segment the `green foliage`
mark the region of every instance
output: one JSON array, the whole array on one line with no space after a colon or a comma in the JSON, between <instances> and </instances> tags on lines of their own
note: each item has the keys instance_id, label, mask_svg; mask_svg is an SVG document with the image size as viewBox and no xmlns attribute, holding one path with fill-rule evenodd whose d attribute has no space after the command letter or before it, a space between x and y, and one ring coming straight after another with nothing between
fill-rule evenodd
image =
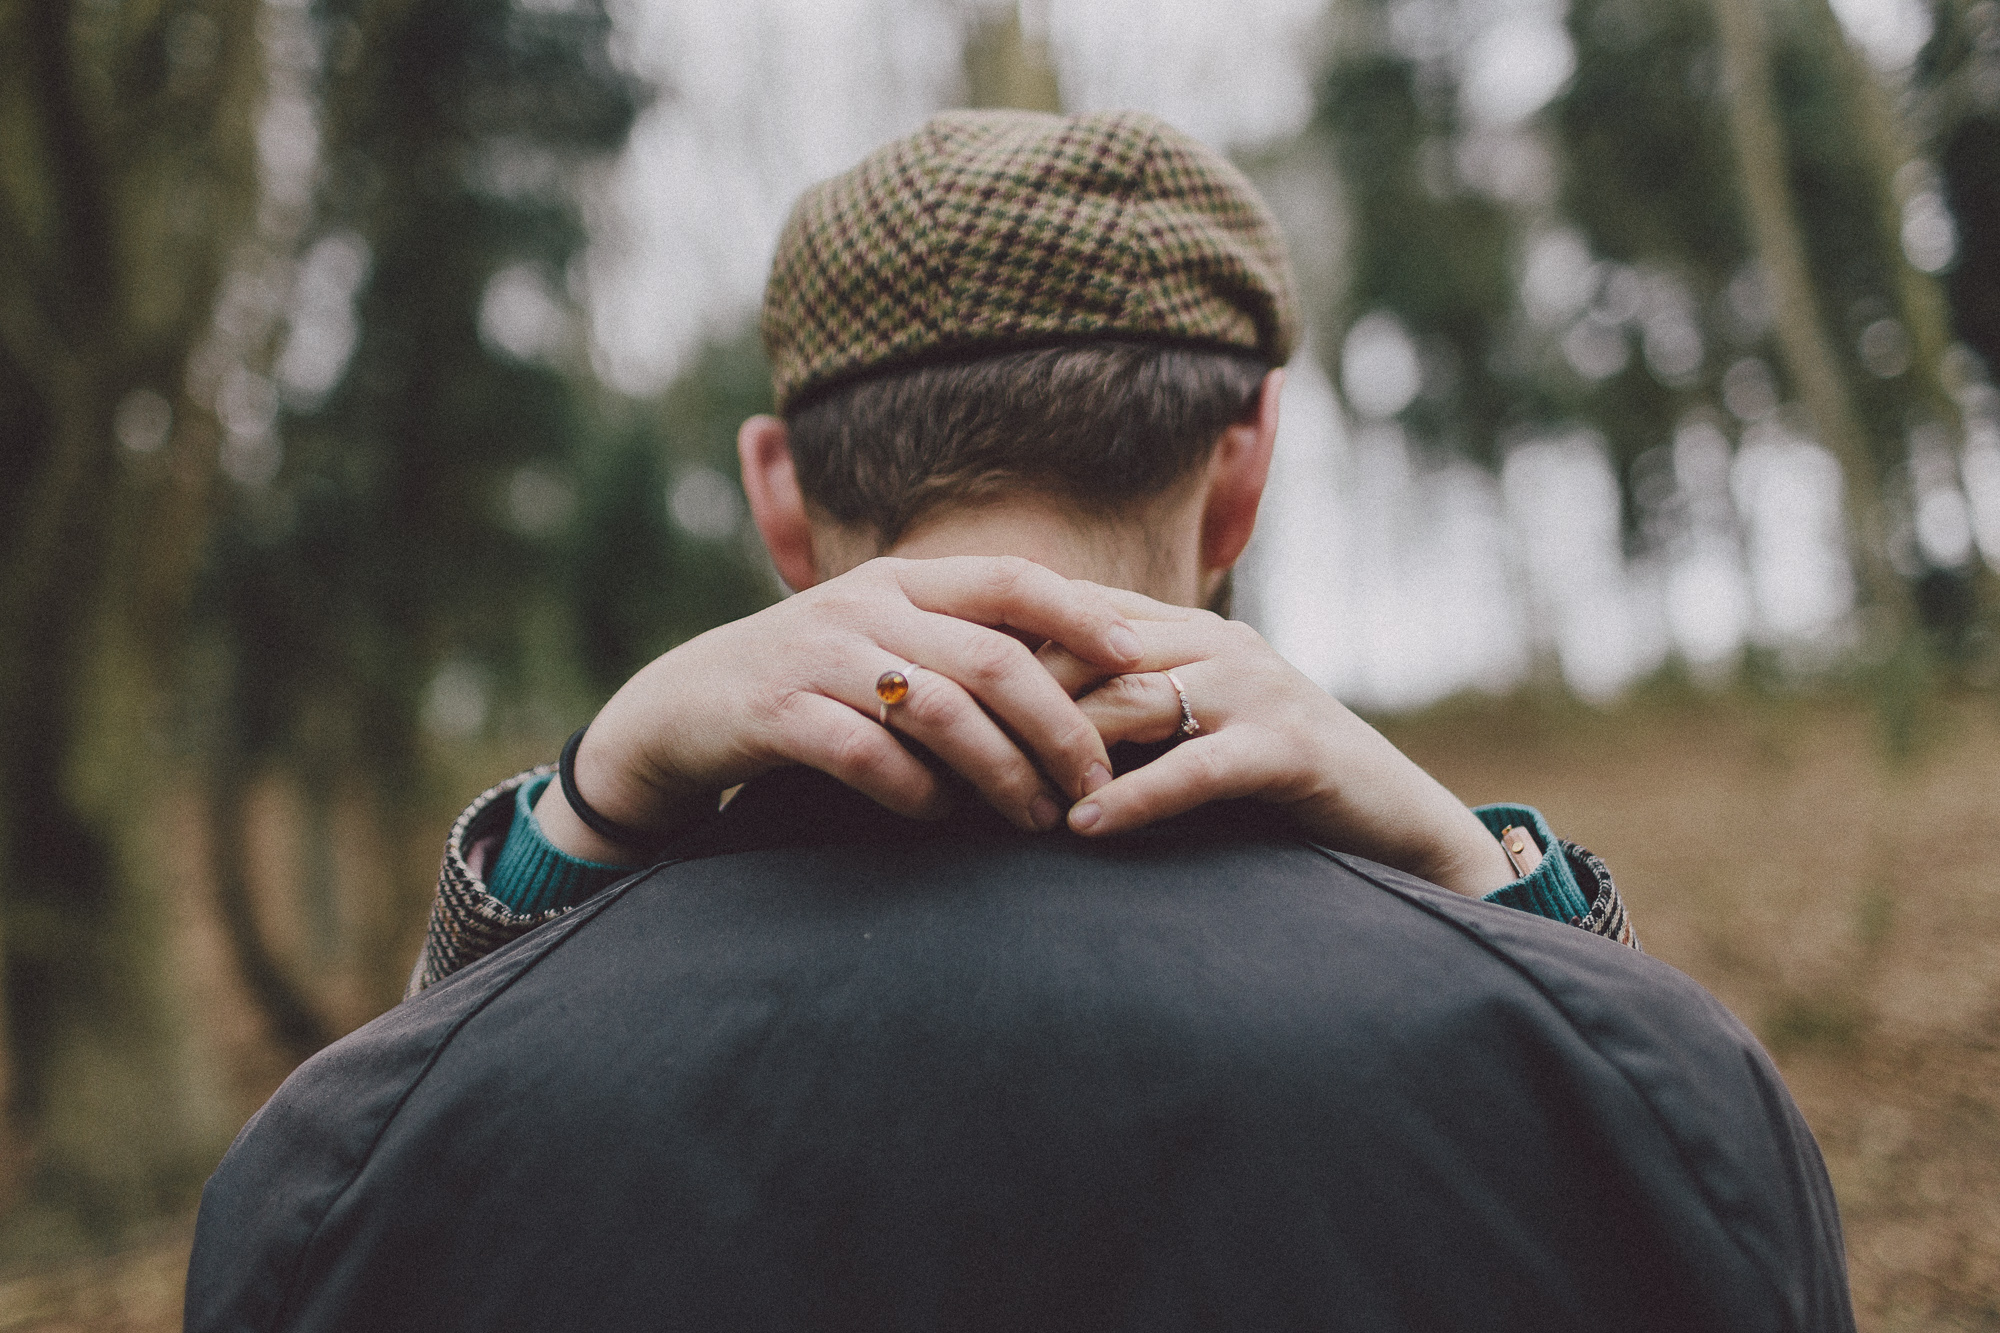
<instances>
[{"instance_id":1,"label":"green foliage","mask_svg":"<svg viewBox=\"0 0 2000 1333\"><path fill-rule=\"evenodd\" d=\"M1785 365L1764 333L1728 305L1728 286L1753 270L1758 257L1745 226L1710 5L1689 0L1577 0L1569 24L1581 54L1578 76L1553 111L1565 175L1562 210L1606 259L1669 273L1692 294L1709 354L1698 377L1672 384L1633 369L1610 380L1586 403L1628 468L1648 447L1664 443L1677 416L1704 403L1721 415L1721 380L1734 355L1762 355L1782 373ZM1884 165L1867 153L1866 111L1852 81L1860 70L1824 3L1777 4L1771 79L1788 156L1791 189L1812 279L1878 472L1900 465L1910 419L1937 399L1936 385L1914 372L1881 377L1865 366L1859 348L1867 326L1900 315L1901 242L1890 225Z\"/></svg>"},{"instance_id":2,"label":"green foliage","mask_svg":"<svg viewBox=\"0 0 2000 1333\"><path fill-rule=\"evenodd\" d=\"M1334 137L1353 228L1346 307L1339 329L1369 310L1386 309L1401 318L1426 361L1425 390L1404 414L1405 423L1426 443L1495 463L1498 436L1518 407L1498 368L1513 307L1513 266L1519 224L1496 202L1439 182L1456 126L1450 100L1422 87L1428 73L1407 57L1366 49L1336 63L1322 81L1315 123Z\"/></svg>"},{"instance_id":3,"label":"green foliage","mask_svg":"<svg viewBox=\"0 0 2000 1333\"><path fill-rule=\"evenodd\" d=\"M1921 126L1925 126L1943 181L1945 199L1959 233L1960 257L1947 279L1956 333L1993 369L2000 369L2000 5L1978 0L1934 0L1935 34L1918 61L1915 80Z\"/></svg>"},{"instance_id":4,"label":"green foliage","mask_svg":"<svg viewBox=\"0 0 2000 1333\"><path fill-rule=\"evenodd\" d=\"M2000 366L2000 115L1969 116L1950 130L1940 145L1940 164L1948 186L1947 203L1959 227L1963 259L1952 274L1949 287L1958 334L1979 353L1989 367Z\"/></svg>"},{"instance_id":5,"label":"green foliage","mask_svg":"<svg viewBox=\"0 0 2000 1333\"><path fill-rule=\"evenodd\" d=\"M591 689L606 695L652 657L695 634L754 610L769 600L772 581L738 508L735 531L691 532L670 520L669 498L681 484L701 487L696 498L719 507L734 503L735 431L744 419L772 409L769 368L753 330L731 341L710 344L668 391L659 405L622 437L588 475L582 510L572 541L567 600L577 620L579 650Z\"/></svg>"},{"instance_id":6,"label":"green foliage","mask_svg":"<svg viewBox=\"0 0 2000 1333\"><path fill-rule=\"evenodd\" d=\"M1891 179L1903 162L1878 160L1868 149L1874 130L1865 123L1871 112L1855 84L1873 77L1849 48L1831 11L1821 4L1792 6L1791 22L1779 30L1774 79L1792 152L1793 184L1812 270L1878 469L1886 474L1906 461L1906 432L1927 417L1954 412L1935 378L1936 366L1924 367L1905 353L1907 369L1886 375L1880 362L1872 369L1862 353L1865 333L1877 321L1896 320L1907 344L1916 315L1906 308L1900 287L1908 264L1902 250Z\"/></svg>"},{"instance_id":7,"label":"green foliage","mask_svg":"<svg viewBox=\"0 0 2000 1333\"><path fill-rule=\"evenodd\" d=\"M321 822L340 791L366 790L389 846L431 848L437 831L411 815L450 749L501 729L536 734L597 702L653 653L760 603L764 586L738 545L681 531L669 521L668 496L690 466L715 454L702 412L740 407L724 382L680 422L597 392L587 372L572 280L585 239L580 202L587 174L620 144L646 93L610 64L602 6L531 7L495 0L387 6L328 0L315 11L322 57L315 93L324 124L319 191L299 240L298 293L338 306L348 295L314 288L316 270L351 281L352 350L333 375L287 377L291 345L274 362L286 398L276 426L285 461L273 477L243 476L207 567L194 630L222 666L204 742L220 849L245 841L245 773L287 772ZM219 893L240 968L283 1043L302 1056L337 1032L311 972L283 962L258 925L246 876L224 858ZM379 1003L399 994L404 970L401 897L390 884L373 932L321 907L320 967L362 968ZM307 899L332 869L308 864L288 891ZM295 309L289 336L305 338L327 314Z\"/></svg>"},{"instance_id":8,"label":"green foliage","mask_svg":"<svg viewBox=\"0 0 2000 1333\"><path fill-rule=\"evenodd\" d=\"M1677 421L1697 404L1718 404L1720 381L1735 354L1773 357L1766 330L1731 308L1726 292L1754 261L1737 194L1726 111L1720 97L1721 67L1707 5L1696 0L1577 0L1569 12L1569 29L1580 53L1578 73L1548 114L1561 165L1560 213L1585 238L1593 253L1633 271L1660 274L1686 292L1705 355L1697 372L1663 378L1635 355L1623 370L1594 385L1577 379L1549 358L1553 397L1570 416L1592 423L1603 434L1628 488L1628 515L1636 528L1642 519L1637 495L1647 452L1668 445Z\"/></svg>"},{"instance_id":9,"label":"green foliage","mask_svg":"<svg viewBox=\"0 0 2000 1333\"><path fill-rule=\"evenodd\" d=\"M1772 0L1758 7L1770 46L1762 68L1775 118L1775 161L1743 164L1713 0L1571 0L1566 19L1577 67L1566 89L1529 124L1495 134L1460 112L1460 58L1451 29L1476 17L1450 0L1354 0L1320 89L1313 131L1332 142L1349 228L1346 283L1324 345L1336 363L1347 331L1371 310L1392 313L1416 344L1423 386L1396 420L1417 444L1495 465L1511 439L1536 431L1586 427L1605 442L1624 488L1628 544L1642 551L1676 532L1669 447L1677 426L1695 414L1737 433L1725 377L1749 360L1762 364L1780 398L1798 403L1794 425L1820 434L1847 467L1859 532L1894 551L1863 553L1864 584L1879 593L1873 570L1896 563L1886 613L1892 622L1905 606L1932 625L1966 624L1977 601L1965 574L1923 566L1907 533L1911 432L1958 429L1932 285L1903 255L1901 210L1914 154L1885 91L1848 43L1826 0ZM2000 78L2000 7L1940 0L1940 26L1919 81L1958 90L1938 100L1947 188L1961 225L1962 258L1950 282L1961 334L1982 347L2000 337L1999 281L1986 281L2000 237L2000 144L1990 116ZM1542 237L1575 234L1587 249L1583 304L1541 328L1520 295L1530 250ZM1783 173L1806 299L1791 301L1743 195L1744 171ZM1481 176L1476 158L1509 137L1549 154L1556 188L1509 189ZM1799 350L1824 348L1829 374L1801 377ZM1598 357L1576 356L1576 339L1597 339ZM1412 40L1411 14L1434 32Z\"/></svg>"},{"instance_id":10,"label":"green foliage","mask_svg":"<svg viewBox=\"0 0 2000 1333\"><path fill-rule=\"evenodd\" d=\"M1569 29L1583 57L1571 86L1551 111L1564 165L1563 213L1588 234L1601 254L1622 264L1660 259L1731 275L1751 257L1731 181L1733 166L1726 115L1718 97L1720 67L1706 5L1685 0L1578 0L1570 8Z\"/></svg>"},{"instance_id":11,"label":"green foliage","mask_svg":"<svg viewBox=\"0 0 2000 1333\"><path fill-rule=\"evenodd\" d=\"M329 56L324 86L326 181L314 230L360 237L370 268L356 303L360 337L345 375L324 401L297 405L282 422L288 466L273 486L236 506L210 572L207 620L232 650L231 717L248 756L289 756L333 746L315 762L362 766L390 793L410 780L424 689L442 662L456 654L484 661L515 681L525 674L522 611L555 582L541 541L506 509L509 483L532 464L560 488L592 433L591 414L575 380L550 364L518 359L481 339L480 308L493 275L514 264L556 289L584 237L571 184L580 165L619 146L641 93L610 67L604 48L609 22L596 6L535 13L499 0L450 0L420 5L325 4L319 12ZM523 162L546 178L535 188L496 189L488 180L495 156ZM319 724L329 705L353 730L330 737Z\"/></svg>"}]
</instances>

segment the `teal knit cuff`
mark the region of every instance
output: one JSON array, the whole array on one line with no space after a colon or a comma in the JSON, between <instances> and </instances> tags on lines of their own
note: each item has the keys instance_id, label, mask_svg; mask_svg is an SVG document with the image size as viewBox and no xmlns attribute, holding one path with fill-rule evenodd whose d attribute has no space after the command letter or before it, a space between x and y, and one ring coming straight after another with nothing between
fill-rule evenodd
<instances>
[{"instance_id":1,"label":"teal knit cuff","mask_svg":"<svg viewBox=\"0 0 2000 1333\"><path fill-rule=\"evenodd\" d=\"M532 915L576 904L632 873L638 867L606 865L568 856L547 840L532 809L553 778L551 774L520 785L516 793L515 812L503 849L486 882L487 893L517 914Z\"/></svg>"},{"instance_id":2,"label":"teal knit cuff","mask_svg":"<svg viewBox=\"0 0 2000 1333\"><path fill-rule=\"evenodd\" d=\"M1591 905L1577 881L1562 848L1543 816L1531 807L1499 804L1476 807L1473 812L1497 838L1509 825L1527 829L1545 854L1533 872L1485 896L1484 901L1570 924L1589 913Z\"/></svg>"}]
</instances>

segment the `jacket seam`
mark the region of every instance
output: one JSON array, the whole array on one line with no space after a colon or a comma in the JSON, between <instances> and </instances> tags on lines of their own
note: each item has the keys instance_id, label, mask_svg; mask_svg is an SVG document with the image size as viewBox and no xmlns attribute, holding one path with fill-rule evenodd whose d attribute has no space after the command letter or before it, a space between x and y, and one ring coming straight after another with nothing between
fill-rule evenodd
<instances>
[{"instance_id":1,"label":"jacket seam","mask_svg":"<svg viewBox=\"0 0 2000 1333\"><path fill-rule=\"evenodd\" d=\"M588 914L576 908L559 919L571 925L561 937L547 942L532 959L492 991L457 1021L427 1056L422 1066L399 1095L346 1180L327 1203L298 1251L271 1321L264 1326L275 1333L294 1304L310 1252L326 1222L372 1160L373 1154L403 1108L465 1026L593 919L637 884L638 875L622 884L604 891Z\"/></svg>"},{"instance_id":2,"label":"jacket seam","mask_svg":"<svg viewBox=\"0 0 2000 1333\"><path fill-rule=\"evenodd\" d=\"M1673 1146L1674 1158L1714 1217L1722 1217L1726 1212L1690 1164L1687 1153L1650 1097L1646 1096L1623 1066L1600 1050L1561 1001L1530 970L1482 934L1423 900L1421 896L1396 888L1350 862L1348 858L1316 843L1308 845L1364 880L1410 904L1461 933L1526 981L1559 1016L1590 1053L1613 1071L1653 1119L1657 1131ZM1730 1241L1751 1271L1766 1283L1780 1310L1787 1309L1786 1288L1731 1234ZM1785 1325L1794 1326L1788 1316Z\"/></svg>"}]
</instances>

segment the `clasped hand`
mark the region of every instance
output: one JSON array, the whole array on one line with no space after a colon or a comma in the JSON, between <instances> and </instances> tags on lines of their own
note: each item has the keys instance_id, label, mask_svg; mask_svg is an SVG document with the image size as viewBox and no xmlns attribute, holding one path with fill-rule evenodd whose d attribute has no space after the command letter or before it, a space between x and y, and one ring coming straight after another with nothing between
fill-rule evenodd
<instances>
[{"instance_id":1,"label":"clasped hand","mask_svg":"<svg viewBox=\"0 0 2000 1333\"><path fill-rule=\"evenodd\" d=\"M1247 626L1129 592L1071 579L1014 556L908 560L882 557L677 647L638 672L599 713L577 754L577 784L586 801L622 825L666 832L713 804L718 792L784 764L816 767L906 817L942 818L954 800L948 785L897 738L915 740L1020 829L1047 832L1065 820L1076 833L1097 838L1139 827L1214 800L1249 797L1285 806L1307 835L1468 893L1485 893L1513 877L1499 846L1466 808L1376 732L1292 667ZM536 808L548 837L570 854L610 863L639 859L582 826L553 784ZM1182 725L1181 703L1167 670L1184 684L1202 732L1152 763L1112 779L1107 745L1167 739ZM914 663L909 694L881 720L874 682Z\"/></svg>"}]
</instances>

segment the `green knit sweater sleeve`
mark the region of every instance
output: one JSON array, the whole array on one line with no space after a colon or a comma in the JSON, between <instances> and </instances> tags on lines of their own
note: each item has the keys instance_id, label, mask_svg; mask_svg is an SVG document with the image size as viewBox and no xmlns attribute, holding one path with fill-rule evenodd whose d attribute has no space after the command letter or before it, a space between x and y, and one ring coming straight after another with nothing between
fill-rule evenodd
<instances>
[{"instance_id":1,"label":"green knit sweater sleeve","mask_svg":"<svg viewBox=\"0 0 2000 1333\"><path fill-rule=\"evenodd\" d=\"M518 915L532 915L579 903L631 873L639 867L604 864L575 858L555 847L545 835L533 811L536 803L554 777L547 775L520 785L516 792L514 814L502 850L485 882L488 893Z\"/></svg>"},{"instance_id":2,"label":"green knit sweater sleeve","mask_svg":"<svg viewBox=\"0 0 2000 1333\"><path fill-rule=\"evenodd\" d=\"M1483 900L1566 923L1575 923L1592 911L1592 898L1579 883L1568 856L1540 812L1531 807L1507 804L1492 804L1475 808L1474 813L1496 838L1511 825L1529 830L1544 854L1535 871L1485 896Z\"/></svg>"}]
</instances>

